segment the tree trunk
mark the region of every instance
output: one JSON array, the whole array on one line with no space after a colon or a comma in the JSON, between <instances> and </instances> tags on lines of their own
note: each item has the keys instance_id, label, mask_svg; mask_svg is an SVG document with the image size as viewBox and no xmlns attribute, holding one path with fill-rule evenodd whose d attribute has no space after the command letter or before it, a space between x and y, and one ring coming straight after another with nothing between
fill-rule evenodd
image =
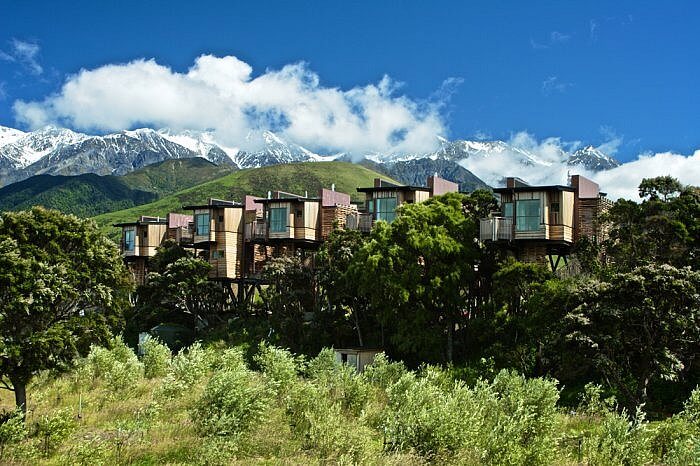
<instances>
[{"instance_id":1,"label":"tree trunk","mask_svg":"<svg viewBox=\"0 0 700 466\"><path fill-rule=\"evenodd\" d=\"M355 311L353 311L354 319L358 337L359 345L360 347L364 347L363 340L358 313Z\"/></svg>"},{"instance_id":2,"label":"tree trunk","mask_svg":"<svg viewBox=\"0 0 700 466\"><path fill-rule=\"evenodd\" d=\"M27 406L26 405L26 383L11 378L10 380L13 386L14 394L15 392L16 407L22 411L23 417L26 417Z\"/></svg>"}]
</instances>

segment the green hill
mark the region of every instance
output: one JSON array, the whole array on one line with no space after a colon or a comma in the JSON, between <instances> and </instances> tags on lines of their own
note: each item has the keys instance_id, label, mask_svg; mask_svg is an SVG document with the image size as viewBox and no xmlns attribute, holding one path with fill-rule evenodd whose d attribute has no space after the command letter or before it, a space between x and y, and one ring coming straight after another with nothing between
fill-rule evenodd
<instances>
[{"instance_id":1,"label":"green hill","mask_svg":"<svg viewBox=\"0 0 700 466\"><path fill-rule=\"evenodd\" d=\"M349 193L355 201L363 200L364 196L356 192L356 187L371 186L375 177L387 178L360 165L344 162L306 162L240 170L215 180L192 187L150 203L100 215L94 218L111 237L117 234L110 224L133 220L142 215L163 216L169 212L182 212L183 205L207 202L207 198L214 198L240 201L246 194L266 196L268 191L279 190L303 195L306 190L311 197L322 187L329 188L334 183L337 191Z\"/></svg>"},{"instance_id":2,"label":"green hill","mask_svg":"<svg viewBox=\"0 0 700 466\"><path fill-rule=\"evenodd\" d=\"M91 174L67 176L37 175L22 181L0 188L0 211L11 210L22 210L38 205L85 217L93 216L103 213L124 209L151 202L165 195L226 175L232 171L231 167L217 166L202 158L169 160L140 169L124 176L102 176Z\"/></svg>"}]
</instances>

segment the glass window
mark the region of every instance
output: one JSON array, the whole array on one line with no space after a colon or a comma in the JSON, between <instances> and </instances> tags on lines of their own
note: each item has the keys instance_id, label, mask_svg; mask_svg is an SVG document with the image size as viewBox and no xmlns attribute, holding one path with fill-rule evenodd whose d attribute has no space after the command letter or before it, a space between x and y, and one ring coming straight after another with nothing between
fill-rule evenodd
<instances>
[{"instance_id":1,"label":"glass window","mask_svg":"<svg viewBox=\"0 0 700 466\"><path fill-rule=\"evenodd\" d=\"M128 229L124 231L124 250L127 251L133 251L135 247L135 230L133 229Z\"/></svg>"},{"instance_id":2,"label":"glass window","mask_svg":"<svg viewBox=\"0 0 700 466\"><path fill-rule=\"evenodd\" d=\"M389 198L382 198L376 199L376 220L383 220L388 222L392 222L395 218L396 214L397 200L394 196Z\"/></svg>"},{"instance_id":3,"label":"glass window","mask_svg":"<svg viewBox=\"0 0 700 466\"><path fill-rule=\"evenodd\" d=\"M195 214L196 235L208 235L210 232L210 216L208 212L203 214Z\"/></svg>"},{"instance_id":4,"label":"glass window","mask_svg":"<svg viewBox=\"0 0 700 466\"><path fill-rule=\"evenodd\" d=\"M270 232L284 232L287 230L288 216L288 207L280 207L278 208L270 208Z\"/></svg>"},{"instance_id":5,"label":"glass window","mask_svg":"<svg viewBox=\"0 0 700 466\"><path fill-rule=\"evenodd\" d=\"M534 231L539 230L541 220L540 203L540 199L534 199L530 200L518 200L516 206L516 231Z\"/></svg>"},{"instance_id":6,"label":"glass window","mask_svg":"<svg viewBox=\"0 0 700 466\"><path fill-rule=\"evenodd\" d=\"M212 252L212 259L223 259L225 256L225 250L216 250Z\"/></svg>"},{"instance_id":7,"label":"glass window","mask_svg":"<svg viewBox=\"0 0 700 466\"><path fill-rule=\"evenodd\" d=\"M513 216L513 204L512 202L508 202L503 204L503 216L506 217L512 218Z\"/></svg>"},{"instance_id":8,"label":"glass window","mask_svg":"<svg viewBox=\"0 0 700 466\"><path fill-rule=\"evenodd\" d=\"M374 200L369 200L368 203L368 212L370 213L374 213Z\"/></svg>"}]
</instances>

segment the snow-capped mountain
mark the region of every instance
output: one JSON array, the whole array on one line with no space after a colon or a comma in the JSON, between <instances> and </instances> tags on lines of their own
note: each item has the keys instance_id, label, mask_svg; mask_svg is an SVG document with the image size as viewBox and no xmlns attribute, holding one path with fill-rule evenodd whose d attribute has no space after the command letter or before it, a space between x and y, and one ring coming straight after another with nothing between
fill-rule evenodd
<instances>
[{"instance_id":1,"label":"snow-capped mountain","mask_svg":"<svg viewBox=\"0 0 700 466\"><path fill-rule=\"evenodd\" d=\"M501 141L439 140L438 148L434 152L411 154L319 154L268 131L250 135L240 146L259 148L245 151L236 146L219 144L213 132L140 129L99 136L92 136L54 127L50 127L27 133L15 129L0 127L0 186L40 174L74 175L88 173L121 175L150 164L169 159L202 157L218 165L227 164L243 169L278 164L310 161L363 160L407 183L415 183L436 171L443 176L468 186L477 186L482 179L492 186L499 184L502 177L524 173L552 173L578 166L589 171L605 170L620 165L617 161L590 145L571 154L555 147L545 153L532 151Z\"/></svg>"},{"instance_id":2,"label":"snow-capped mountain","mask_svg":"<svg viewBox=\"0 0 700 466\"><path fill-rule=\"evenodd\" d=\"M577 150L569 156L567 163L571 166L582 166L593 171L608 170L620 166L620 162L602 152L593 146L590 145Z\"/></svg>"}]
</instances>

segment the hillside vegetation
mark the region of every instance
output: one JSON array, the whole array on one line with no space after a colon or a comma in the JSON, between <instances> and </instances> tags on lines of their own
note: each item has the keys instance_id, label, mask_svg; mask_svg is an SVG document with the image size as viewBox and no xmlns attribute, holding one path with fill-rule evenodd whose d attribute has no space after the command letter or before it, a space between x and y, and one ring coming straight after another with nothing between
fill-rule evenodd
<instances>
[{"instance_id":1,"label":"hillside vegetation","mask_svg":"<svg viewBox=\"0 0 700 466\"><path fill-rule=\"evenodd\" d=\"M698 464L700 392L695 392L682 413L666 421L649 425L642 417L614 412L614 400L602 400L599 387L589 386L576 412L558 408L559 391L556 381L539 378L529 379L508 370L466 383L449 371L428 365L416 373L379 355L362 375L335 361L333 351L326 349L310 360L262 343L256 348L194 345L172 359L168 349L153 339L145 344L146 355L140 360L119 340L113 340L112 349L93 347L87 358L76 361L74 370L60 377L47 373L32 386L26 427L10 419L0 437L0 461L16 464L367 464L417 465L430 463L478 465L525 464ZM0 405L12 406L7 398L1 398Z\"/></svg>"},{"instance_id":2,"label":"hillside vegetation","mask_svg":"<svg viewBox=\"0 0 700 466\"><path fill-rule=\"evenodd\" d=\"M309 196L315 196L320 188L330 188L333 183L337 190L351 195L354 201L361 201L365 197L356 192L357 187L372 186L375 177L386 177L359 165L345 162L306 162L240 170L223 177L184 190L150 203L114 212L99 215L94 218L105 232L113 236L114 232L111 224L133 220L143 215L163 216L170 212L182 212L182 205L205 203L208 198L214 198L239 201L247 194L265 197L268 191L279 190L303 195L307 191Z\"/></svg>"},{"instance_id":3,"label":"hillside vegetation","mask_svg":"<svg viewBox=\"0 0 700 466\"><path fill-rule=\"evenodd\" d=\"M0 188L0 211L14 211L27 209L37 205L84 217L94 216L102 213L120 210L151 202L162 196L223 176L231 172L233 168L226 166L218 166L200 158L170 160L152 165L122 176L86 174L74 176L37 175L22 181Z\"/></svg>"}]
</instances>

